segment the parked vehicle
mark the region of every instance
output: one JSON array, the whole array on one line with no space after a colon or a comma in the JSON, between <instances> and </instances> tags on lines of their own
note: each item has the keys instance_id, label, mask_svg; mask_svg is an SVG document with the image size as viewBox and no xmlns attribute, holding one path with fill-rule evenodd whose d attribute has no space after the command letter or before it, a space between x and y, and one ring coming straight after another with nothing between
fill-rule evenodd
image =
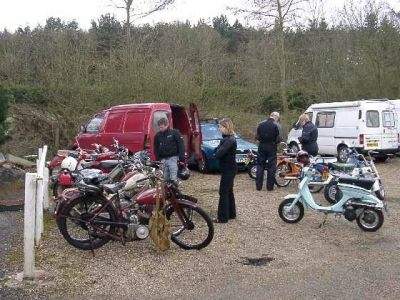
<instances>
[{"instance_id":1,"label":"parked vehicle","mask_svg":"<svg viewBox=\"0 0 400 300\"><path fill-rule=\"evenodd\" d=\"M347 174L354 177L358 177L367 178L371 179L375 181L371 189L375 194L378 199L384 200L385 196L385 191L383 183L380 177L379 173L371 156L373 151L368 152L369 159L367 160L365 156L362 154L357 153L357 151L353 149L348 149L348 162L345 164L332 164L328 166L332 170L330 179L325 187L324 196L327 201L331 203L337 203L336 194L338 191L338 182L340 178L343 174ZM357 179L353 184L357 184Z\"/></svg>"},{"instance_id":2,"label":"parked vehicle","mask_svg":"<svg viewBox=\"0 0 400 300\"><path fill-rule=\"evenodd\" d=\"M111 240L118 240L122 242L146 239L149 235L149 221L156 204L156 198L160 199L166 218L171 222L171 240L183 249L201 249L209 245L213 238L214 230L212 220L204 210L198 206L196 199L182 194L177 184L167 182L163 184L162 173L155 169L137 177L134 173L126 175L127 180L112 185L102 184L98 176L84 179L78 183L77 188L69 190L64 193L63 201L56 207L56 218L59 229L64 238L74 247L84 250L94 250L104 245ZM160 185L161 194L156 187ZM161 196L165 196L166 204Z\"/></svg>"},{"instance_id":3,"label":"parked vehicle","mask_svg":"<svg viewBox=\"0 0 400 300\"><path fill-rule=\"evenodd\" d=\"M383 202L371 194L370 190L375 182L373 179L346 177L340 177L338 183L338 189L339 193L336 194L337 199L337 203L331 206L324 206L316 204L309 190L308 185L315 173L315 170L311 164L310 166L303 167L305 175L299 185L299 192L296 194L291 194L286 196L279 206L278 211L280 218L287 223L297 223L304 217L304 206L312 210L323 213L327 216L329 214L343 215L349 221L356 221L359 227L365 231L377 231L382 225L384 221L383 210L386 208ZM358 185L353 185L356 180Z\"/></svg>"},{"instance_id":4,"label":"parked vehicle","mask_svg":"<svg viewBox=\"0 0 400 300\"><path fill-rule=\"evenodd\" d=\"M283 145L282 153L277 155L277 166L274 180L276 185L279 187L286 187L293 181L301 180L302 170L303 166L311 161L315 163L317 169L315 175L309 184L310 192L316 193L321 191L327 183L328 177L328 162L332 158L313 157L309 157L308 153L301 151L294 153L288 148L286 143L282 142L281 145ZM248 166L248 173L251 178L255 180L257 167L256 160L256 155L250 152L246 163ZM267 176L267 170L263 176Z\"/></svg>"},{"instance_id":5,"label":"parked vehicle","mask_svg":"<svg viewBox=\"0 0 400 300\"><path fill-rule=\"evenodd\" d=\"M394 100L389 100L394 104L395 112L395 116L396 126L398 138L398 148L400 152L400 99L396 99Z\"/></svg>"},{"instance_id":6,"label":"parked vehicle","mask_svg":"<svg viewBox=\"0 0 400 300\"><path fill-rule=\"evenodd\" d=\"M219 171L219 162L214 156L214 152L216 148L220 143L222 139L222 135L218 127L218 119L209 119L207 120L202 120L201 122L202 142L201 146L202 156L203 159L198 161L198 167L199 171L204 173L212 171ZM257 153L258 147L254 144L243 139L238 135L236 135L237 146L236 155L236 162L239 169L244 170L248 167L246 167L247 153L252 152Z\"/></svg>"},{"instance_id":7,"label":"parked vehicle","mask_svg":"<svg viewBox=\"0 0 400 300\"><path fill-rule=\"evenodd\" d=\"M186 158L188 162L194 164L202 158L200 147L202 139L200 123L199 113L195 104L190 104L188 113L184 107L179 105L166 103L144 103L140 104L130 104L114 106L96 115L86 124L81 127L81 131L76 138L81 148L87 150L92 148L92 144L99 143L106 146L111 145L113 137L115 138L133 153L146 149L154 160L154 136L159 130L157 122L162 118L168 118L171 127L179 130L183 137L186 151Z\"/></svg>"},{"instance_id":8,"label":"parked vehicle","mask_svg":"<svg viewBox=\"0 0 400 300\"><path fill-rule=\"evenodd\" d=\"M320 154L337 155L339 163L347 161L347 148L352 147L356 148L360 153L365 153L370 150L374 150L376 154L374 155L377 160L385 160L388 154L393 154L398 152L398 135L396 129L395 115L393 103L386 99L379 99L375 100L367 100L348 102L343 102L321 103L311 105L305 112L316 126L318 129L318 145ZM297 151L301 148L298 138L301 135L302 129L294 126L289 133L287 142L292 150Z\"/></svg>"}]
</instances>

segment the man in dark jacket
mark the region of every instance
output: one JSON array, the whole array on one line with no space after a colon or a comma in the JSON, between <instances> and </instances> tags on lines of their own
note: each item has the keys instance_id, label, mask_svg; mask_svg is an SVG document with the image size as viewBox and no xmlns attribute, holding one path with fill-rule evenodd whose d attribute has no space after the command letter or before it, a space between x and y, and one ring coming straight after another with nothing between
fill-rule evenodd
<instances>
[{"instance_id":1,"label":"man in dark jacket","mask_svg":"<svg viewBox=\"0 0 400 300\"><path fill-rule=\"evenodd\" d=\"M277 145L280 141L281 137L279 128L277 122L279 119L279 112L273 112L268 119L262 122L258 125L256 134L256 138L259 142L257 160L256 187L257 190L261 190L263 185L265 167L267 166L267 181L266 186L268 191L272 191L274 187L274 181L276 169L277 157Z\"/></svg>"},{"instance_id":2,"label":"man in dark jacket","mask_svg":"<svg viewBox=\"0 0 400 300\"><path fill-rule=\"evenodd\" d=\"M302 126L303 128L301 137L299 137L299 140L302 145L302 150L307 151L310 155L315 156L318 154L318 146L317 142L318 134L318 130L314 125L309 119L309 118L306 114L302 114L299 118L298 124Z\"/></svg>"},{"instance_id":3,"label":"man in dark jacket","mask_svg":"<svg viewBox=\"0 0 400 300\"><path fill-rule=\"evenodd\" d=\"M179 164L184 165L185 159L185 148L182 136L177 130L169 128L169 121L165 118L161 118L158 122L158 126L160 130L155 136L154 141L154 149L156 160L163 162L163 169L164 179L167 181L177 181L178 167L178 161L179 159Z\"/></svg>"}]
</instances>

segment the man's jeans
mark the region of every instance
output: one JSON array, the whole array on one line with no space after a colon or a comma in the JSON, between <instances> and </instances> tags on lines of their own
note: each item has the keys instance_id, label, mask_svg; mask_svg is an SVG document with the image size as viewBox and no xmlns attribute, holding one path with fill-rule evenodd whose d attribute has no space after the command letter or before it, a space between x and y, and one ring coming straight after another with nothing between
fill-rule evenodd
<instances>
[{"instance_id":1,"label":"man's jeans","mask_svg":"<svg viewBox=\"0 0 400 300\"><path fill-rule=\"evenodd\" d=\"M172 181L176 182L178 178L177 179L178 167L178 156L172 156L172 157L160 159L163 164L163 174L165 181Z\"/></svg>"}]
</instances>

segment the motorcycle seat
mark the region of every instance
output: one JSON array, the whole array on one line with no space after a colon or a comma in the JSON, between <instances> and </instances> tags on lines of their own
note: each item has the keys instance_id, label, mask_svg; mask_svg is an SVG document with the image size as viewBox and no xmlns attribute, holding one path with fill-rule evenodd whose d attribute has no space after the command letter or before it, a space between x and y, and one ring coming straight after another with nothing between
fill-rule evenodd
<instances>
[{"instance_id":1,"label":"motorcycle seat","mask_svg":"<svg viewBox=\"0 0 400 300\"><path fill-rule=\"evenodd\" d=\"M123 184L119 183L115 183L117 184L103 184L103 186L102 186L104 191L110 194L114 194L116 193L123 187L124 183Z\"/></svg>"},{"instance_id":2,"label":"motorcycle seat","mask_svg":"<svg viewBox=\"0 0 400 300\"><path fill-rule=\"evenodd\" d=\"M100 162L100 167L105 168L113 168L118 165L119 161L117 160L105 160Z\"/></svg>"},{"instance_id":3,"label":"motorcycle seat","mask_svg":"<svg viewBox=\"0 0 400 300\"><path fill-rule=\"evenodd\" d=\"M371 190L375 182L375 179L369 178L364 178L348 176L341 176L343 177L339 177L339 183L348 184L349 184L361 187L368 190Z\"/></svg>"},{"instance_id":4,"label":"motorcycle seat","mask_svg":"<svg viewBox=\"0 0 400 300\"><path fill-rule=\"evenodd\" d=\"M328 163L328 168L332 169L333 170L342 171L346 172L347 171L352 171L355 167L355 165L354 164L346 163L341 163L336 162L332 163Z\"/></svg>"}]
</instances>

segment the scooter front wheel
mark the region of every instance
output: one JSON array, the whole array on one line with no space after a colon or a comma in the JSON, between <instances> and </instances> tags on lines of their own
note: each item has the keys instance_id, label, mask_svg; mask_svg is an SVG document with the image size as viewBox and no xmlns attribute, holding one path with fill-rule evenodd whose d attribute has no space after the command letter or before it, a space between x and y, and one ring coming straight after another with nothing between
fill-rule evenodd
<instances>
[{"instance_id":1,"label":"scooter front wheel","mask_svg":"<svg viewBox=\"0 0 400 300\"><path fill-rule=\"evenodd\" d=\"M284 199L279 206L278 211L280 218L284 221L288 223L296 223L300 221L303 218L304 214L304 207L302 203L301 202L297 202L292 209L289 209L295 199L294 198L290 198L288 199Z\"/></svg>"},{"instance_id":2,"label":"scooter front wheel","mask_svg":"<svg viewBox=\"0 0 400 300\"><path fill-rule=\"evenodd\" d=\"M359 227L363 230L369 232L374 232L378 230L382 225L384 221L384 218L382 210L378 210L367 208L357 217L356 221Z\"/></svg>"}]
</instances>

